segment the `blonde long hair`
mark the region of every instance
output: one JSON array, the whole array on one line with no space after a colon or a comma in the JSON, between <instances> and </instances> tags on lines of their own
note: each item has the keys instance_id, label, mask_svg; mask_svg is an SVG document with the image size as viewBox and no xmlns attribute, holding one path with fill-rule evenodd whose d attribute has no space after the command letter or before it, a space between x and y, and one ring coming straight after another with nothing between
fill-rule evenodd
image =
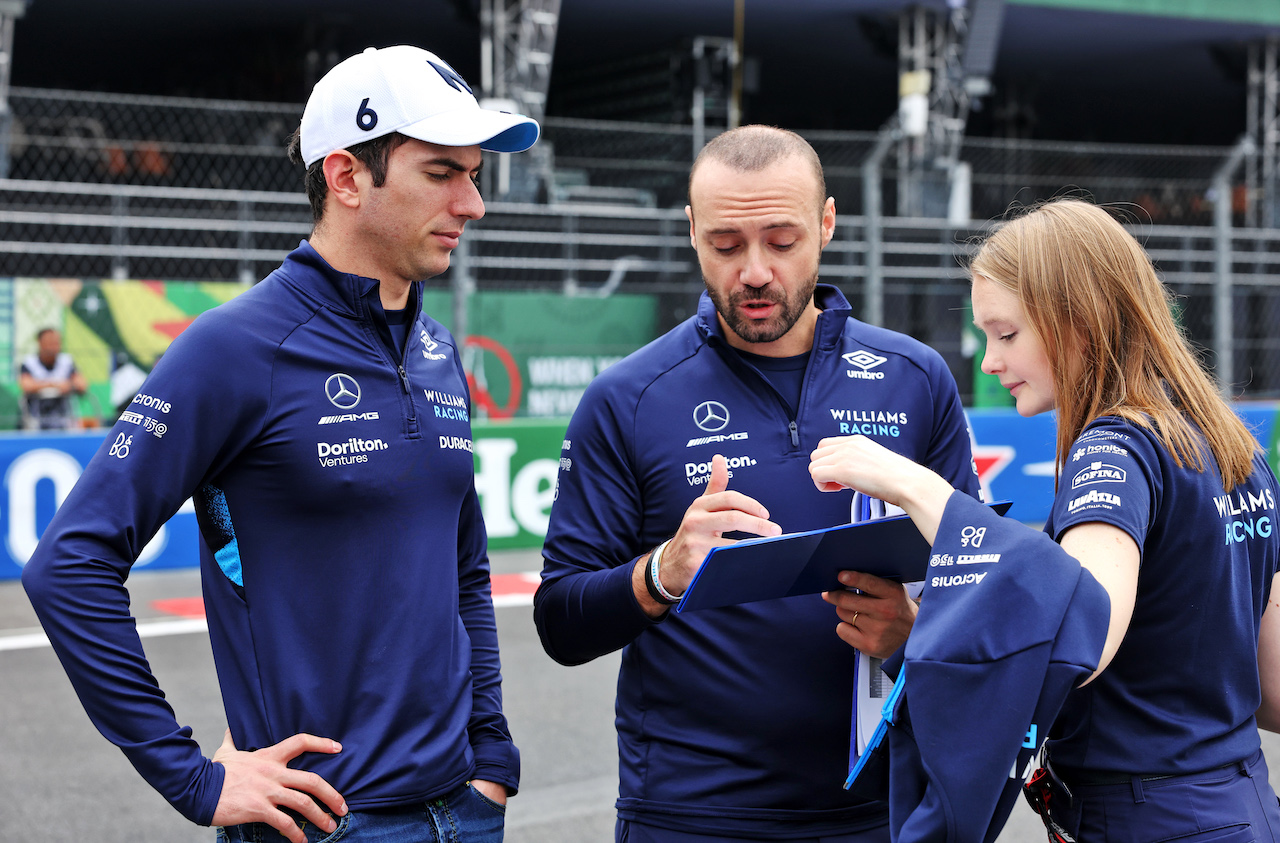
<instances>
[{"instance_id":1,"label":"blonde long hair","mask_svg":"<svg viewBox=\"0 0 1280 843\"><path fill-rule=\"evenodd\" d=\"M1122 417L1155 433L1179 466L1205 471L1204 443L1214 456L1227 492L1248 478L1259 444L1221 396L1171 314L1171 298L1142 247L1103 208L1073 198L1045 202L1002 226L987 238L970 265L971 274L983 276L1016 295L1043 344L1053 371L1057 416L1057 468L1060 472L1072 443L1095 418L1108 415Z\"/></svg>"}]
</instances>

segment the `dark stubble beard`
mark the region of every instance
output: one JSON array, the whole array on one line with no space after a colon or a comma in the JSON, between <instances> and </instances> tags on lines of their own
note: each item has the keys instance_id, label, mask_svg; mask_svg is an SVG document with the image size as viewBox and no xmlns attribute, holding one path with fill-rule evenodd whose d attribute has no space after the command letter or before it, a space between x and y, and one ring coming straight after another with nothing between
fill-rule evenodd
<instances>
[{"instance_id":1,"label":"dark stubble beard","mask_svg":"<svg viewBox=\"0 0 1280 843\"><path fill-rule=\"evenodd\" d=\"M704 283L717 311L731 330L739 337L748 343L761 344L774 342L787 334L802 316L812 300L818 278L818 265L814 266L812 274L806 283L797 288L789 300L780 288L770 285L763 288L752 288L731 293L727 300L708 284L704 275ZM763 300L782 305L779 313L764 321L746 318L738 307L743 301L756 301Z\"/></svg>"}]
</instances>

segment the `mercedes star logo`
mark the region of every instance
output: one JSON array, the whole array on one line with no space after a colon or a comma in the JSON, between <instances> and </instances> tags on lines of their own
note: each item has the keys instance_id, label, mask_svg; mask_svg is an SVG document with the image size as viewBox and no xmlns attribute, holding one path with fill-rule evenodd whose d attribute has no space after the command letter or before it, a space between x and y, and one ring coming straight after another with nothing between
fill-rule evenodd
<instances>
[{"instance_id":1,"label":"mercedes star logo","mask_svg":"<svg viewBox=\"0 0 1280 843\"><path fill-rule=\"evenodd\" d=\"M325 388L326 394L331 403L341 409L351 409L358 405L361 397L360 388L355 379L349 375L342 373L337 373L330 376L326 382Z\"/></svg>"},{"instance_id":2,"label":"mercedes star logo","mask_svg":"<svg viewBox=\"0 0 1280 843\"><path fill-rule=\"evenodd\" d=\"M694 411L694 421L700 429L709 432L714 432L724 429L729 421L729 412L723 404L715 401L706 401L696 407Z\"/></svg>"}]
</instances>

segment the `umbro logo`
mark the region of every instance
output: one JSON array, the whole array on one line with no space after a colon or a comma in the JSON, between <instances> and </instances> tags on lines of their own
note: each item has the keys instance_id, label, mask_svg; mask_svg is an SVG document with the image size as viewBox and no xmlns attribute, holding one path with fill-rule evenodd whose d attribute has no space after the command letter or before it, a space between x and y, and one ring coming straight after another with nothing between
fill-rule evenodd
<instances>
[{"instance_id":1,"label":"umbro logo","mask_svg":"<svg viewBox=\"0 0 1280 843\"><path fill-rule=\"evenodd\" d=\"M887 361L886 357L879 356L864 350L859 350L842 355L842 359L851 366L858 368L846 370L846 375L851 378L871 380L880 380L885 378L884 372L873 372L869 370L874 369Z\"/></svg>"},{"instance_id":2,"label":"umbro logo","mask_svg":"<svg viewBox=\"0 0 1280 843\"><path fill-rule=\"evenodd\" d=\"M843 354L842 358L851 365L856 366L865 371L875 368L887 361L887 358L873 354L865 350L859 350L854 352Z\"/></svg>"}]
</instances>

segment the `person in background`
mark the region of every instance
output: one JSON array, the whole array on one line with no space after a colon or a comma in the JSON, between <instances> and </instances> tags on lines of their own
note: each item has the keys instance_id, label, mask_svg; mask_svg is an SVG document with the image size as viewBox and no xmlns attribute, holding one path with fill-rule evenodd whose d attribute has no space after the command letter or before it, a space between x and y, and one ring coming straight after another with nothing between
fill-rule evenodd
<instances>
[{"instance_id":1,"label":"person in background","mask_svg":"<svg viewBox=\"0 0 1280 843\"><path fill-rule=\"evenodd\" d=\"M24 358L20 366L19 383L25 405L24 428L36 430L65 430L75 427L76 419L73 403L73 396L87 393L87 382L77 368L71 355L63 351L61 333L53 328L45 328L37 334L37 351Z\"/></svg>"}]
</instances>

